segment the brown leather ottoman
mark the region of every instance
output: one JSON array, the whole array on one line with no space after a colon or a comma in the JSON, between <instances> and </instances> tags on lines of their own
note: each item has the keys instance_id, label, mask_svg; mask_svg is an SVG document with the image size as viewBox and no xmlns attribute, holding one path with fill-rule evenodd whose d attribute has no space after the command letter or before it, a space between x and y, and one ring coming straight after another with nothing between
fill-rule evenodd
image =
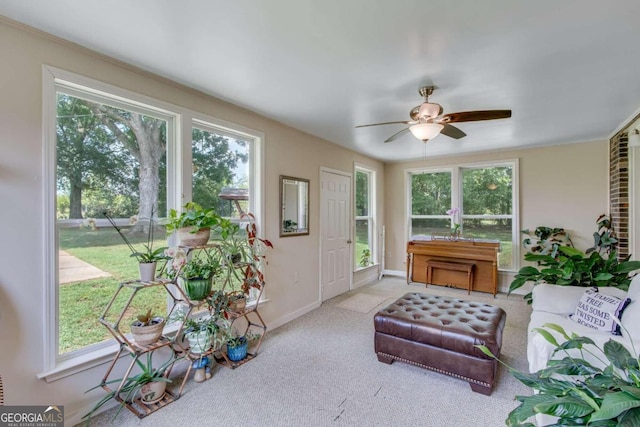
<instances>
[{"instance_id":1,"label":"brown leather ottoman","mask_svg":"<svg viewBox=\"0 0 640 427\"><path fill-rule=\"evenodd\" d=\"M407 293L395 302L382 309L374 316L375 336L375 350L379 361L389 363L398 360L459 378L469 382L473 391L488 395L492 392L498 362L488 357L474 346L480 344L487 346L496 356L500 355L503 328L505 324L506 314L500 307L452 298L419 293Z\"/></svg>"}]
</instances>

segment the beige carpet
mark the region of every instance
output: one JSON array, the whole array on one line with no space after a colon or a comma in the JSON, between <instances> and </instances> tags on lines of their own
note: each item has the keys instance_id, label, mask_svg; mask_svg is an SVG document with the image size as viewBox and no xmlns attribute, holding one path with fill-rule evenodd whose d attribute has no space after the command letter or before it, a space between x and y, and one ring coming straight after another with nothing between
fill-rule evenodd
<instances>
[{"instance_id":1,"label":"beige carpet","mask_svg":"<svg viewBox=\"0 0 640 427\"><path fill-rule=\"evenodd\" d=\"M409 292L423 292L485 302L503 307L508 314L503 336L502 357L509 364L519 369L526 370L526 331L530 310L520 296L489 295L476 292L467 297L466 291L432 286L407 285L403 279L386 278L381 281L325 302L321 307L267 334L257 358L234 370L216 365L212 379L201 383L188 381L182 398L141 420L125 409L113 423L114 409L95 417L90 425L95 427L130 426L221 426L228 427L243 426L350 426L492 427L503 426L508 413L519 404L513 399L517 395L529 395L531 391L517 381L500 365L496 385L491 397L472 392L467 382L397 361L390 365L378 362L373 347L373 312L366 313L340 308L340 304L358 294L365 294L393 300Z\"/></svg>"},{"instance_id":2,"label":"beige carpet","mask_svg":"<svg viewBox=\"0 0 640 427\"><path fill-rule=\"evenodd\" d=\"M385 296L366 294L368 293L359 293L336 305L336 307L363 313L369 313L377 307L381 305L387 300L391 301L391 299Z\"/></svg>"}]
</instances>

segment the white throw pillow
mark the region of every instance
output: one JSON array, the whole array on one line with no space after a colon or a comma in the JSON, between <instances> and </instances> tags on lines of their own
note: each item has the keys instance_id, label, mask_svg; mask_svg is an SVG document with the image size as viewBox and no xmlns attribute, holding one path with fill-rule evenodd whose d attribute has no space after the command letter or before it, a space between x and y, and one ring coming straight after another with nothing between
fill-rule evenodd
<instances>
[{"instance_id":1,"label":"white throw pillow","mask_svg":"<svg viewBox=\"0 0 640 427\"><path fill-rule=\"evenodd\" d=\"M631 302L623 314L621 322L624 327L622 331L624 336L636 342L640 342L640 273L632 279L627 296L631 301Z\"/></svg>"},{"instance_id":2,"label":"white throw pillow","mask_svg":"<svg viewBox=\"0 0 640 427\"><path fill-rule=\"evenodd\" d=\"M533 300L532 305L533 310L538 311L543 311L551 313L568 315L574 313L577 302L584 293L585 288L577 286L560 286L552 284L542 283L534 286L532 293Z\"/></svg>"},{"instance_id":3,"label":"white throw pillow","mask_svg":"<svg viewBox=\"0 0 640 427\"><path fill-rule=\"evenodd\" d=\"M587 288L575 307L575 311L571 318L574 321L582 325L596 330L609 332L615 335L621 335L619 325L614 321L613 316L616 316L619 320L631 299L626 298L622 299L615 296L603 294L598 292L598 288L594 287L592 288Z\"/></svg>"}]
</instances>

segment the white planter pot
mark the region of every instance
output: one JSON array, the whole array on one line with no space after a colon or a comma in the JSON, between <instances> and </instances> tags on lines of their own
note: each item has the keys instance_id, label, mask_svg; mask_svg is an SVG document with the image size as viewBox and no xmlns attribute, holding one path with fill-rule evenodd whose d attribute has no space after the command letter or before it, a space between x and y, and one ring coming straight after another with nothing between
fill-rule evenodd
<instances>
[{"instance_id":1,"label":"white planter pot","mask_svg":"<svg viewBox=\"0 0 640 427\"><path fill-rule=\"evenodd\" d=\"M167 382L154 381L143 385L140 389L140 399L143 403L148 404L153 404L159 402L163 397L165 393L166 387Z\"/></svg>"},{"instance_id":2,"label":"white planter pot","mask_svg":"<svg viewBox=\"0 0 640 427\"><path fill-rule=\"evenodd\" d=\"M157 262L152 262L150 263L139 263L140 280L143 282L154 282L155 278Z\"/></svg>"},{"instance_id":3,"label":"white planter pot","mask_svg":"<svg viewBox=\"0 0 640 427\"><path fill-rule=\"evenodd\" d=\"M141 346L155 343L161 337L165 323L164 318L160 317L156 317L154 319L156 323L146 326L137 326L135 321L131 326L131 330L133 338L137 344Z\"/></svg>"},{"instance_id":4,"label":"white planter pot","mask_svg":"<svg viewBox=\"0 0 640 427\"><path fill-rule=\"evenodd\" d=\"M185 334L185 336L189 342L190 348L190 352L194 354L199 354L203 353L207 351L211 348L212 344L212 338L211 334L207 331L200 331L196 332L190 332Z\"/></svg>"}]
</instances>

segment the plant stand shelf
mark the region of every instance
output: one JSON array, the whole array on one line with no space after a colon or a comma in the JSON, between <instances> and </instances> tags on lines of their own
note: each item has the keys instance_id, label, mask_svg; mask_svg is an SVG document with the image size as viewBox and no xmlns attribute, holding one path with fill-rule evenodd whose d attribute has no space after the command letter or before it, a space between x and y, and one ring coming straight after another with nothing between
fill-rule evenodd
<instances>
[{"instance_id":1,"label":"plant stand shelf","mask_svg":"<svg viewBox=\"0 0 640 427\"><path fill-rule=\"evenodd\" d=\"M147 403L143 403L139 397L137 397L131 402L125 402L119 397L114 398L121 403L122 403L133 413L140 419L145 417L173 402L178 399L179 395L175 395L172 391L166 389L165 394L161 400L155 403L151 404Z\"/></svg>"}]
</instances>

